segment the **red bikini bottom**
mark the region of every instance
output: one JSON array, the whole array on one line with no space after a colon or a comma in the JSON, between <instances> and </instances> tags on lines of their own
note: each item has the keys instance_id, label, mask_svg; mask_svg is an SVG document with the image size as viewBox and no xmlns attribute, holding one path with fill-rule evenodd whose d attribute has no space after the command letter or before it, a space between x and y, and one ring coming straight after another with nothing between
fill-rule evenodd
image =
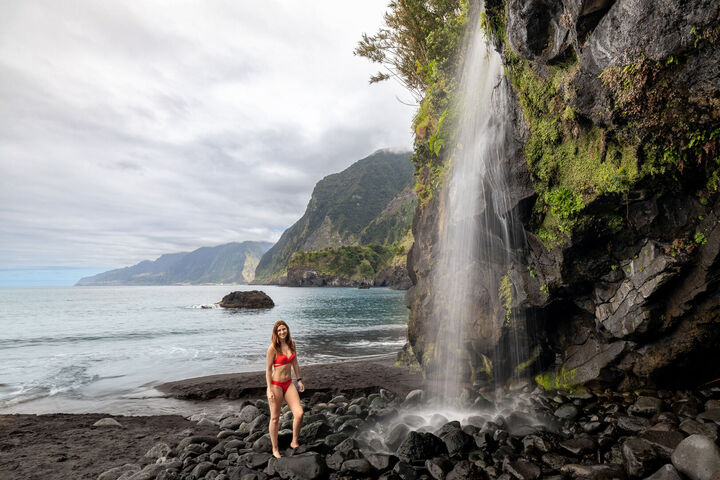
<instances>
[{"instance_id":1,"label":"red bikini bottom","mask_svg":"<svg viewBox=\"0 0 720 480\"><path fill-rule=\"evenodd\" d=\"M289 379L289 380L281 382L272 380L271 383L274 385L282 386L281 387L284 394L287 391L289 387L292 383L292 379Z\"/></svg>"}]
</instances>

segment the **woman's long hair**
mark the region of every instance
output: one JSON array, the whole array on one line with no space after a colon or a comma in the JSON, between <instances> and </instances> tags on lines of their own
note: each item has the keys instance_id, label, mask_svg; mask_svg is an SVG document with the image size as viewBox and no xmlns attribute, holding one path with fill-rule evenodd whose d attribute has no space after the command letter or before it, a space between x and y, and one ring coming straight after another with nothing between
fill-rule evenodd
<instances>
[{"instance_id":1,"label":"woman's long hair","mask_svg":"<svg viewBox=\"0 0 720 480\"><path fill-rule=\"evenodd\" d=\"M290 329L286 322L281 320L275 322L272 333L271 342L276 354L282 354L281 342L277 334L277 330L279 326L284 326L287 328L287 332L286 343L291 348L292 353L296 353L294 340L291 338Z\"/></svg>"}]
</instances>

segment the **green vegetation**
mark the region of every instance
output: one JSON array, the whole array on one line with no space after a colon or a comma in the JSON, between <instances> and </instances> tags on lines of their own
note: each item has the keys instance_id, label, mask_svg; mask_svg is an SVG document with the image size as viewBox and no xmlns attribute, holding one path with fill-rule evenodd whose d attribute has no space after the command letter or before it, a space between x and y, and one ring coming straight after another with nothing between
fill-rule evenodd
<instances>
[{"instance_id":1,"label":"green vegetation","mask_svg":"<svg viewBox=\"0 0 720 480\"><path fill-rule=\"evenodd\" d=\"M714 47L720 37L720 27L690 30L695 42L691 51L656 61L641 57L607 68L599 77L609 96L606 126L600 126L574 109L573 105L583 81L579 80L580 66L574 48L549 64L538 65L518 55L506 42L507 0L487 0L480 18L480 26L502 52L506 75L511 83L528 124L530 134L523 151L538 195L529 227L549 249L562 245L575 234L587 231L599 235L614 235L628 226L627 209L630 193L638 190L673 191L702 179L703 201L720 189L720 128L717 123L720 112L712 99L688 98L688 92L677 88L674 82L690 56ZM415 137L414 161L417 181L415 189L421 208L433 199L453 158L453 126L458 112L455 74L464 54L462 45L477 4L461 0L391 1L386 18L387 27L372 37L364 37L356 52L387 67L389 74L371 79L375 81L395 76L405 83L419 101L419 108L413 122ZM586 209L589 204L600 204L603 198L602 208Z\"/></svg>"},{"instance_id":2,"label":"green vegetation","mask_svg":"<svg viewBox=\"0 0 720 480\"><path fill-rule=\"evenodd\" d=\"M541 386L547 391L558 391L556 390L571 392L577 387L577 383L575 379L577 369L567 370L564 366L554 372L537 375L535 378L536 383Z\"/></svg>"},{"instance_id":3,"label":"green vegetation","mask_svg":"<svg viewBox=\"0 0 720 480\"><path fill-rule=\"evenodd\" d=\"M417 180L415 191L421 206L426 205L441 185L446 165L451 160L446 153L456 112L453 102L456 86L455 75L461 55L463 36L469 15L470 6L468 0L395 0L390 2L385 18L386 26L373 36L363 35L355 53L383 66L384 70L371 77L371 83L388 79L392 77L402 82L419 103L419 109L413 121L413 128L415 132L415 150L413 158Z\"/></svg>"},{"instance_id":4,"label":"green vegetation","mask_svg":"<svg viewBox=\"0 0 720 480\"><path fill-rule=\"evenodd\" d=\"M288 265L288 269L297 266L307 266L311 267L320 274L341 275L348 277L372 277L383 268L389 265L394 256L401 256L407 253L404 246L399 244L388 246L376 244L365 246L345 246L305 252L297 252L293 254Z\"/></svg>"},{"instance_id":5,"label":"green vegetation","mask_svg":"<svg viewBox=\"0 0 720 480\"><path fill-rule=\"evenodd\" d=\"M366 158L356 162L344 171L326 177L317 183L303 217L285 231L278 242L261 259L256 270L256 283L277 283L286 272L293 253L302 251L319 250L343 244L367 245L372 243L386 245L401 241L410 229L416 200L411 191L413 180L413 166L409 161L410 153L397 153L381 150Z\"/></svg>"},{"instance_id":6,"label":"green vegetation","mask_svg":"<svg viewBox=\"0 0 720 480\"><path fill-rule=\"evenodd\" d=\"M705 234L701 232L699 232L694 235L694 240L696 244L701 245L705 245L707 242L707 238Z\"/></svg>"}]
</instances>

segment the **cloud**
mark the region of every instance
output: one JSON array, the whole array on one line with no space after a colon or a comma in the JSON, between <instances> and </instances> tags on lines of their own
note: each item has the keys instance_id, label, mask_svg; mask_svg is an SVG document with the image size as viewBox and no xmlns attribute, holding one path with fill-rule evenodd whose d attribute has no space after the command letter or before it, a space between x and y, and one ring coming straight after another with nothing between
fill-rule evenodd
<instances>
[{"instance_id":1,"label":"cloud","mask_svg":"<svg viewBox=\"0 0 720 480\"><path fill-rule=\"evenodd\" d=\"M176 251L242 240L273 240L302 215L315 182L382 147L410 148L410 120L414 111L395 99L409 97L395 84L369 86L367 80L376 67L351 54L361 33L378 29L387 1L254 2L218 1L71 2L0 0L0 138L0 268L53 265L117 267Z\"/></svg>"}]
</instances>

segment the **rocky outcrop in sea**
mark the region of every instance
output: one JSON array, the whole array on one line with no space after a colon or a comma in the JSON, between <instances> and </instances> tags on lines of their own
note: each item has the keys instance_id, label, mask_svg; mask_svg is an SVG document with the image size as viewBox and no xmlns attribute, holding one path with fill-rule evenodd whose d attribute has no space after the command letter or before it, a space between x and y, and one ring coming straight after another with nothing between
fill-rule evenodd
<instances>
[{"instance_id":1,"label":"rocky outcrop in sea","mask_svg":"<svg viewBox=\"0 0 720 480\"><path fill-rule=\"evenodd\" d=\"M250 291L236 291L224 296L219 305L224 308L237 308L246 309L273 308L275 305L272 299L262 291L256 290Z\"/></svg>"}]
</instances>

